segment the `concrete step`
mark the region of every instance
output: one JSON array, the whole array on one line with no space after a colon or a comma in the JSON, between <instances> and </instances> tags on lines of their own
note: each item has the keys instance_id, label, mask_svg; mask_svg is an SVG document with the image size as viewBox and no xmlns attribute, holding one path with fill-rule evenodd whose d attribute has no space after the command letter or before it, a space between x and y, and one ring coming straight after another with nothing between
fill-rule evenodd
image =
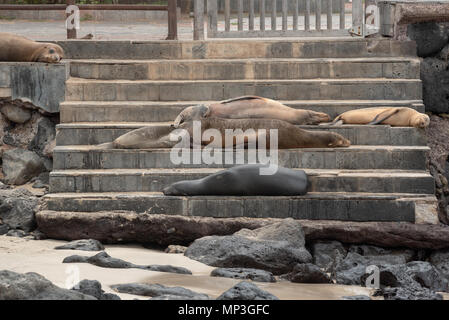
<instances>
[{"instance_id":1,"label":"concrete step","mask_svg":"<svg viewBox=\"0 0 449 320\"><path fill-rule=\"evenodd\" d=\"M279 165L290 168L323 169L347 169L351 170L364 169L381 169L426 170L426 157L429 150L428 146L362 146L354 145L348 148L319 148L289 149L279 150L277 157ZM206 165L202 160L202 152L190 150L189 163L175 164L172 160L178 161L177 155L170 149L151 149L145 150L125 149L103 150L95 149L91 146L79 145L77 146L57 146L53 153L53 170L68 169L138 169L161 168L198 168L206 166L214 168L230 167L239 163L235 160L242 157L245 162L248 158L247 151L239 151L226 150L220 155L221 163ZM231 165L224 162L226 153L232 153L233 160Z\"/></svg>"},{"instance_id":2,"label":"concrete step","mask_svg":"<svg viewBox=\"0 0 449 320\"><path fill-rule=\"evenodd\" d=\"M299 127L308 130L319 130L330 131L338 133L349 139L353 145L400 145L404 146L423 145L427 144L426 138L424 130L407 127L391 127L387 125L356 125L328 126L304 125ZM148 123L144 122L134 123L87 123L75 123L61 124L57 125L57 131L56 142L58 146L71 145L94 145L112 141L124 134L128 132L142 127L151 126L167 126L171 124L170 122L158 122Z\"/></svg>"},{"instance_id":3,"label":"concrete step","mask_svg":"<svg viewBox=\"0 0 449 320\"><path fill-rule=\"evenodd\" d=\"M70 64L70 76L80 78L110 80L122 79L129 80L216 80L289 79L339 78L395 78L418 79L420 75L420 60L416 58L389 58L337 58L315 59L226 59L163 60L72 60Z\"/></svg>"},{"instance_id":4,"label":"concrete step","mask_svg":"<svg viewBox=\"0 0 449 320\"><path fill-rule=\"evenodd\" d=\"M53 171L50 175L50 192L152 192L160 192L166 187L177 181L199 179L219 171L222 169L203 168L199 169L120 169L98 170L69 170ZM395 170L394 172L387 170L326 170L306 169L310 184L309 192L334 192L399 193L434 194L435 184L433 177L427 171L407 171Z\"/></svg>"},{"instance_id":5,"label":"concrete step","mask_svg":"<svg viewBox=\"0 0 449 320\"><path fill-rule=\"evenodd\" d=\"M70 59L181 59L214 59L277 58L342 58L416 56L416 44L412 41L398 41L387 39L334 38L327 38L322 37L313 39L209 39L205 41L115 41L71 40L55 41L65 49L65 58Z\"/></svg>"},{"instance_id":6,"label":"concrete step","mask_svg":"<svg viewBox=\"0 0 449 320\"><path fill-rule=\"evenodd\" d=\"M87 122L156 122L173 121L180 112L186 107L201 104L209 104L215 101L175 101L171 102L157 101L125 101L121 102L105 101L66 101L61 103L60 108L60 119L61 123ZM416 109L420 112L424 112L425 110L421 100L289 100L281 102L288 106L299 109L307 109L327 113L333 118L344 112L355 109L371 107L380 107L384 106L393 107L411 107Z\"/></svg>"},{"instance_id":7,"label":"concrete step","mask_svg":"<svg viewBox=\"0 0 449 320\"><path fill-rule=\"evenodd\" d=\"M341 79L273 80L230 80L208 81L201 80L191 81L163 81L141 80L132 81L126 80L98 80L71 78L66 82L66 100L77 101L149 101L223 100L245 95L256 95L278 100L343 100L347 99L380 100L384 99L391 100L422 100L422 87L421 80L415 79L391 79L381 78L371 79L367 78Z\"/></svg>"},{"instance_id":8,"label":"concrete step","mask_svg":"<svg viewBox=\"0 0 449 320\"><path fill-rule=\"evenodd\" d=\"M167 197L159 193L134 193L120 192L118 193L69 193L49 194L44 197L48 210L57 211L91 212L121 210L153 214L165 214L191 216L225 217L284 218L290 217L297 219L360 221L405 221L414 222L419 213L420 202L424 202L435 206L436 200L434 196L409 194L319 193L310 193L304 196L290 197L220 197L216 196L186 197Z\"/></svg>"}]
</instances>

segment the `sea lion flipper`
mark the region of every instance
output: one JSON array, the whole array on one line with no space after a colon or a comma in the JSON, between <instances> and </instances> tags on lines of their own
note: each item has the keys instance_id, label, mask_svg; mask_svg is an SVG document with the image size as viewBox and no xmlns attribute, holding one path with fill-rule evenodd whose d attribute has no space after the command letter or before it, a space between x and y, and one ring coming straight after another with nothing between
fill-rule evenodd
<instances>
[{"instance_id":1,"label":"sea lion flipper","mask_svg":"<svg viewBox=\"0 0 449 320\"><path fill-rule=\"evenodd\" d=\"M397 108L393 110L389 109L384 111L379 114L369 123L367 124L371 125L374 125L379 124L386 120L392 116L400 111L400 109L397 109Z\"/></svg>"},{"instance_id":2,"label":"sea lion flipper","mask_svg":"<svg viewBox=\"0 0 449 320\"><path fill-rule=\"evenodd\" d=\"M226 100L220 102L220 104L225 104L238 101L247 100L262 99L264 99L258 96L242 96L240 97L234 98Z\"/></svg>"},{"instance_id":3,"label":"sea lion flipper","mask_svg":"<svg viewBox=\"0 0 449 320\"><path fill-rule=\"evenodd\" d=\"M329 124L333 126L339 125L342 125L344 123L342 119L341 121L341 115L338 116Z\"/></svg>"}]
</instances>

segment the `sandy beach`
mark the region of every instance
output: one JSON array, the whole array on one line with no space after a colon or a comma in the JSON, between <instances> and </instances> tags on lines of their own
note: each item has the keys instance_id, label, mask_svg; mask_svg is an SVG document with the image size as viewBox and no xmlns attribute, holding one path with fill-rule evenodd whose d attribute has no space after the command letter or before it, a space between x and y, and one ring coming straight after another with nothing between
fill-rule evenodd
<instances>
[{"instance_id":1,"label":"sandy beach","mask_svg":"<svg viewBox=\"0 0 449 320\"><path fill-rule=\"evenodd\" d=\"M30 240L22 238L0 236L0 270L8 270L21 273L34 272L41 274L56 285L64 288L74 280L79 273L79 280L98 280L102 285L104 291L117 294L110 287L110 285L136 282L145 283L156 283L168 286L181 286L202 293L208 294L211 298L215 298L241 280L234 279L210 277L210 273L214 268L190 259L181 254L169 254L157 250L147 249L139 245L106 245L106 251L110 256L141 265L156 264L167 264L186 268L192 271L193 275L186 275L148 271L135 269L109 269L81 263L71 264L63 264L62 260L67 256L74 255L93 256L96 252L69 250L54 250L54 247L65 243L64 241L50 240ZM273 294L282 300L340 300L343 296L360 295L369 295L371 289L355 286L312 284L299 284L280 281L275 283L255 283L261 288ZM150 299L145 297L124 294L118 294L123 299Z\"/></svg>"}]
</instances>

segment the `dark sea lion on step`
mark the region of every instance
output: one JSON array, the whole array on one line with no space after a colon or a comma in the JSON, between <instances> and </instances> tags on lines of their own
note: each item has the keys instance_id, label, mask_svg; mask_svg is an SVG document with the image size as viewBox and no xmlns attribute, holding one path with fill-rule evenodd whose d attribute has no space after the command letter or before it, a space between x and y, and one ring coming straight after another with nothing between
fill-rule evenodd
<instances>
[{"instance_id":1,"label":"dark sea lion on step","mask_svg":"<svg viewBox=\"0 0 449 320\"><path fill-rule=\"evenodd\" d=\"M204 118L214 117L232 119L256 118L263 119L275 119L282 120L299 125L312 125L330 121L330 117L324 113L308 110L294 109L274 100L255 96L244 96L211 104L207 106L203 105L192 106L183 110L174 121L174 126L178 127L181 123Z\"/></svg>"},{"instance_id":2,"label":"dark sea lion on step","mask_svg":"<svg viewBox=\"0 0 449 320\"><path fill-rule=\"evenodd\" d=\"M51 43L44 43L33 41L22 36L8 33L0 33L0 61L23 62L35 62L58 63L64 56L64 51L59 45Z\"/></svg>"},{"instance_id":3,"label":"dark sea lion on step","mask_svg":"<svg viewBox=\"0 0 449 320\"><path fill-rule=\"evenodd\" d=\"M350 141L345 138L341 135L330 131L306 130L300 128L285 121L273 119L233 119L211 118L207 118L199 121L201 125L202 132L208 129L215 129L220 132L222 139L221 144L214 141L202 141L202 144L217 147L225 147L226 130L241 130L241 133L236 132L233 143L234 147L239 141L243 141L247 145L249 138L254 138L259 143L257 134L259 130L266 129L266 148L270 148L270 138L271 140L270 129L277 129L278 149L303 148L325 148L346 147L350 146ZM192 137L194 121L183 123L179 128L186 129ZM245 134L245 131L253 129L253 134Z\"/></svg>"},{"instance_id":4,"label":"dark sea lion on step","mask_svg":"<svg viewBox=\"0 0 449 320\"><path fill-rule=\"evenodd\" d=\"M260 169L267 166L260 164L249 164L234 167L226 170L221 171L198 180L180 181L173 184L163 190L165 195L176 196L191 196L208 195L231 196L286 196L305 195L307 192L308 182L306 173L302 170L295 170L279 167L274 175L260 175Z\"/></svg>"},{"instance_id":5,"label":"dark sea lion on step","mask_svg":"<svg viewBox=\"0 0 449 320\"><path fill-rule=\"evenodd\" d=\"M351 110L344 113L335 118L333 124L340 122L347 124L369 124L373 125L378 124L384 124L394 126L425 128L430 124L430 119L426 114L420 113L412 108L404 107L377 107L369 108Z\"/></svg>"}]
</instances>

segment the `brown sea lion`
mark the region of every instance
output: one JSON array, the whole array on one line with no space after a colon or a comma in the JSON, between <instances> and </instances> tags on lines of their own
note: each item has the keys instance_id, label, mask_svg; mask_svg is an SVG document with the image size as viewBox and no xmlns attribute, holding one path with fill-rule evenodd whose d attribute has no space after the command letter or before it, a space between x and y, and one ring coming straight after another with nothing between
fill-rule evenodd
<instances>
[{"instance_id":1,"label":"brown sea lion","mask_svg":"<svg viewBox=\"0 0 449 320\"><path fill-rule=\"evenodd\" d=\"M181 123L204 118L210 118L214 117L232 119L256 118L263 119L274 119L283 120L293 124L302 125L311 125L330 121L329 115L319 112L309 110L295 109L273 100L256 96L245 96L210 104L209 106L203 105L192 106L183 110L174 121L174 127L178 127Z\"/></svg>"},{"instance_id":2,"label":"brown sea lion","mask_svg":"<svg viewBox=\"0 0 449 320\"><path fill-rule=\"evenodd\" d=\"M327 131L310 131L301 129L285 121L274 119L234 119L206 118L204 119L182 123L177 130L171 126L153 126L145 127L132 131L121 136L112 142L97 146L97 148L108 149L112 148L117 149L137 149L160 148L171 148L178 144L178 140L172 141L173 136L170 135L181 133L192 142L194 135L194 124L201 124L201 145L220 148L226 147L226 130L234 130L233 134L230 138L233 146L242 145L247 145L249 141L256 141L260 144L257 134L259 129L266 129L266 139L265 144L266 148L270 148L270 129L277 129L278 137L278 149L303 148L323 148L346 147L350 146L350 141L339 134ZM204 131L210 129L217 129L222 141L211 139L202 140ZM253 132L249 131L251 128Z\"/></svg>"},{"instance_id":3,"label":"brown sea lion","mask_svg":"<svg viewBox=\"0 0 449 320\"><path fill-rule=\"evenodd\" d=\"M59 45L51 43L42 43L30 40L22 36L8 33L0 33L0 61L23 62L35 62L58 63L64 56L64 51Z\"/></svg>"},{"instance_id":4,"label":"brown sea lion","mask_svg":"<svg viewBox=\"0 0 449 320\"><path fill-rule=\"evenodd\" d=\"M385 124L393 126L398 126L424 128L430 124L430 119L426 114L420 113L413 109L406 107L382 107L378 108L374 107L372 108L367 108L348 111L336 117L332 123L335 124L339 123L352 124L368 124L372 125L379 124Z\"/></svg>"}]
</instances>

